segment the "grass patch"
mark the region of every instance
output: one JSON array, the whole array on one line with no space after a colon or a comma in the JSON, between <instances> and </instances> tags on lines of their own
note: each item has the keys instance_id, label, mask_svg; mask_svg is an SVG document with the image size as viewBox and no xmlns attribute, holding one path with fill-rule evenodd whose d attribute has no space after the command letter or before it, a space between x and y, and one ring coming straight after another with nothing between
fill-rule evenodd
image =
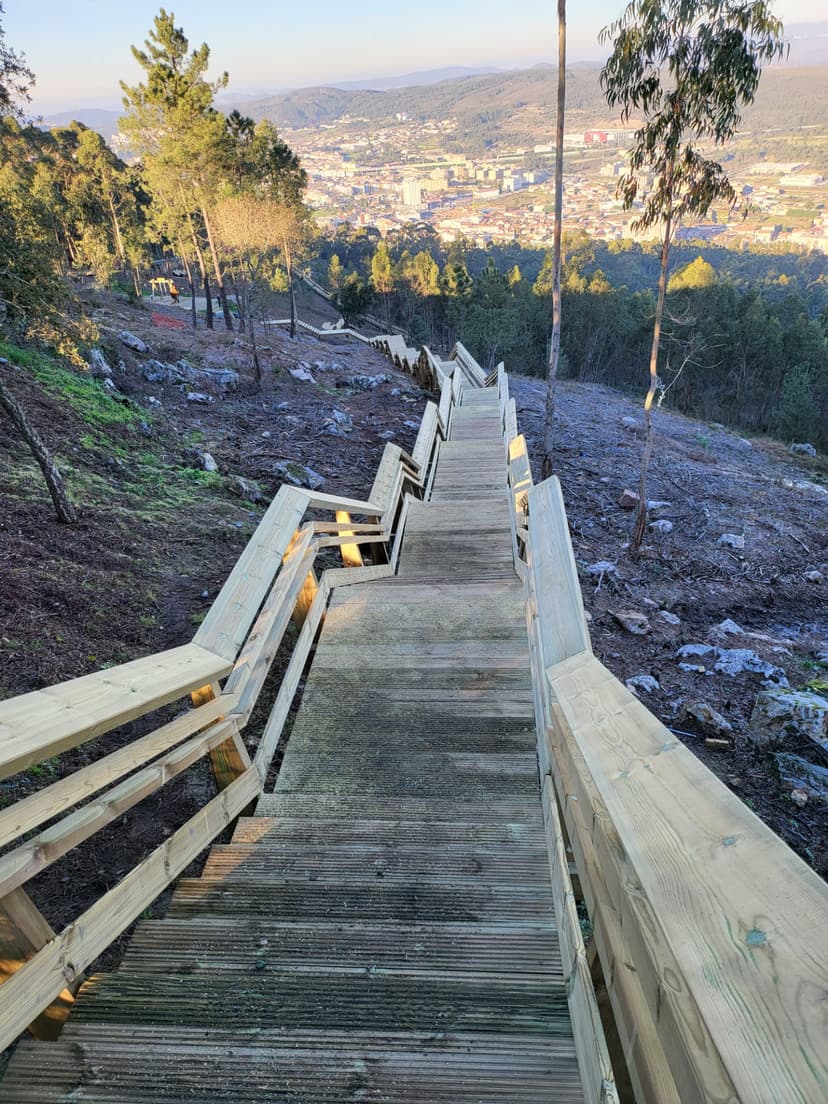
<instances>
[{"instance_id":1,"label":"grass patch","mask_svg":"<svg viewBox=\"0 0 828 1104\"><path fill-rule=\"evenodd\" d=\"M141 423L150 420L151 415L123 397L115 397L108 392L99 381L65 366L46 354L0 342L0 356L4 356L12 363L26 369L34 380L49 394L61 399L92 429L103 429L124 426L138 429Z\"/></svg>"}]
</instances>

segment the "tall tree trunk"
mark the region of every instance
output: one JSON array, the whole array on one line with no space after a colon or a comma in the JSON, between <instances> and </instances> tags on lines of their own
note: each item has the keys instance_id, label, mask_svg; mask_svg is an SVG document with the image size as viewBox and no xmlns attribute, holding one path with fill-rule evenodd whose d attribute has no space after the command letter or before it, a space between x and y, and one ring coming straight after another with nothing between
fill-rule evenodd
<instances>
[{"instance_id":1,"label":"tall tree trunk","mask_svg":"<svg viewBox=\"0 0 828 1104\"><path fill-rule=\"evenodd\" d=\"M658 386L658 357L666 293L668 261L673 224L672 205L669 205L664 222L664 234L662 243L658 291L649 363L649 386L644 404L645 438L639 482L639 500L631 543L631 550L635 552L639 549L646 531L648 514L647 503L647 479L653 448L653 435L652 408ZM672 180L668 184L668 194L672 194Z\"/></svg>"},{"instance_id":2,"label":"tall tree trunk","mask_svg":"<svg viewBox=\"0 0 828 1104\"><path fill-rule=\"evenodd\" d=\"M286 236L283 239L283 249L285 258L289 290L290 314L290 328L289 333L292 340L296 335L296 307L294 278L292 260L292 254L289 243Z\"/></svg>"},{"instance_id":3,"label":"tall tree trunk","mask_svg":"<svg viewBox=\"0 0 828 1104\"><path fill-rule=\"evenodd\" d=\"M203 251L191 218L187 216L194 250L198 263L200 279L205 292L206 304L205 324L207 329L213 330L213 312L208 273ZM193 292L193 309L195 314L195 292Z\"/></svg>"},{"instance_id":4,"label":"tall tree trunk","mask_svg":"<svg viewBox=\"0 0 828 1104\"><path fill-rule=\"evenodd\" d=\"M211 330L214 328L214 316L213 301L208 271L205 265L201 272L201 276L205 297L205 327Z\"/></svg>"},{"instance_id":5,"label":"tall tree trunk","mask_svg":"<svg viewBox=\"0 0 828 1104\"><path fill-rule=\"evenodd\" d=\"M181 247L180 241L178 251L184 265L184 272L187 273L187 282L190 286L190 324L195 331L199 328L199 313L195 305L195 277L193 273L192 266Z\"/></svg>"},{"instance_id":6,"label":"tall tree trunk","mask_svg":"<svg viewBox=\"0 0 828 1104\"><path fill-rule=\"evenodd\" d=\"M70 524L77 521L77 514L74 506L68 496L61 474L44 443L37 432L29 423L22 408L0 378L0 405L5 410L15 427L26 442L39 465L42 471L55 507L56 514L60 522Z\"/></svg>"},{"instance_id":7,"label":"tall tree trunk","mask_svg":"<svg viewBox=\"0 0 828 1104\"><path fill-rule=\"evenodd\" d=\"M177 247L178 253L184 265L190 291L191 301L191 325L194 330L197 328L196 289L192 267L186 255L180 240L177 240Z\"/></svg>"},{"instance_id":8,"label":"tall tree trunk","mask_svg":"<svg viewBox=\"0 0 828 1104\"><path fill-rule=\"evenodd\" d=\"M246 315L244 297L239 287L238 280L234 278L233 283L233 292L239 315L239 327L244 330L246 323Z\"/></svg>"},{"instance_id":9,"label":"tall tree trunk","mask_svg":"<svg viewBox=\"0 0 828 1104\"><path fill-rule=\"evenodd\" d=\"M561 315L561 249L562 233L563 149L566 84L566 0L558 0L558 68L556 128L555 175L552 296L553 302L553 324L549 356L541 472L541 479L547 479L553 471L552 457L554 438L555 393L560 349Z\"/></svg>"},{"instance_id":10,"label":"tall tree trunk","mask_svg":"<svg viewBox=\"0 0 828 1104\"><path fill-rule=\"evenodd\" d=\"M296 307L295 284L292 271L290 269L288 277L289 281L290 303L290 337L295 339L297 330L297 312Z\"/></svg>"},{"instance_id":11,"label":"tall tree trunk","mask_svg":"<svg viewBox=\"0 0 828 1104\"><path fill-rule=\"evenodd\" d=\"M233 320L229 305L229 301L217 252L212 227L207 213L206 206L202 205L201 211L210 250L220 300L226 327L229 332L234 330Z\"/></svg>"},{"instance_id":12,"label":"tall tree trunk","mask_svg":"<svg viewBox=\"0 0 828 1104\"><path fill-rule=\"evenodd\" d=\"M113 199L110 192L107 198L111 216L116 242L116 248L118 257L122 265L124 264L126 257L122 235L119 221Z\"/></svg>"},{"instance_id":13,"label":"tall tree trunk","mask_svg":"<svg viewBox=\"0 0 828 1104\"><path fill-rule=\"evenodd\" d=\"M248 334L251 347L254 373L257 385L261 386L262 378L262 371L256 341L254 319L252 307L252 281L247 281L245 285L245 313L248 325Z\"/></svg>"}]
</instances>

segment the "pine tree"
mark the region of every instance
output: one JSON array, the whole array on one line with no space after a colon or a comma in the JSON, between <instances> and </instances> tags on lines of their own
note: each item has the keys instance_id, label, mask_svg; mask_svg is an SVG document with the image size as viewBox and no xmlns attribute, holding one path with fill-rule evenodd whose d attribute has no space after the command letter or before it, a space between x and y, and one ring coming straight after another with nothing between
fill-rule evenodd
<instances>
[{"instance_id":1,"label":"pine tree","mask_svg":"<svg viewBox=\"0 0 828 1104\"><path fill-rule=\"evenodd\" d=\"M159 222L176 225L178 239L188 241L196 258L206 287L206 253L210 256L227 330L234 329L224 277L213 232L211 209L216 200L221 168L226 162L226 127L224 117L213 107L213 95L228 84L226 72L210 83L206 77L211 52L205 42L191 53L183 30L175 26L174 15L161 8L142 50L132 46L132 54L146 75L145 82L132 87L121 81L126 116L120 122L133 151L141 157L147 185L154 202L165 208Z\"/></svg>"}]
</instances>

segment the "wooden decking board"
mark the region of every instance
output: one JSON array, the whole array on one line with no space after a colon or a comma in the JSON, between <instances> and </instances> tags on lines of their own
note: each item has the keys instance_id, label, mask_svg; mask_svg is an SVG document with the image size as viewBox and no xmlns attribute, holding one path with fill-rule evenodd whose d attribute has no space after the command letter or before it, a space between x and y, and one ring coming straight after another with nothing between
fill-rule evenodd
<instances>
[{"instance_id":1,"label":"wooden decking board","mask_svg":"<svg viewBox=\"0 0 828 1104\"><path fill-rule=\"evenodd\" d=\"M476 878L453 879L451 883L415 878L392 883L363 872L362 876L340 880L333 878L310 880L306 878L255 881L231 878L181 880L173 896L168 915L172 917L191 918L203 915L241 917L278 917L282 919L368 919L392 922L491 923L549 919L553 917L551 897L544 885L536 881L530 886L483 884Z\"/></svg>"},{"instance_id":2,"label":"wooden decking board","mask_svg":"<svg viewBox=\"0 0 828 1104\"><path fill-rule=\"evenodd\" d=\"M455 972L474 976L527 974L563 982L556 932L552 923L474 924L399 924L331 921L279 922L269 919L210 919L144 921L139 925L120 968L122 972L181 974L215 972L253 973L257 966L284 969L301 964L302 970L341 968L345 970L386 971L407 975Z\"/></svg>"},{"instance_id":3,"label":"wooden decking board","mask_svg":"<svg viewBox=\"0 0 828 1104\"><path fill-rule=\"evenodd\" d=\"M506 1035L567 1035L571 1033L565 987L550 981L537 981L525 978L476 980L460 974L433 978L397 976L379 971L372 974L363 970L311 971L271 968L265 966L244 977L243 986L231 985L224 976L185 974L179 976L120 972L96 975L81 990L72 1013L76 1022L109 1024L118 1023L227 1028L242 1027L264 1030L280 1027L340 1028L344 1022L358 1030L459 1031L499 1031Z\"/></svg>"},{"instance_id":4,"label":"wooden decking board","mask_svg":"<svg viewBox=\"0 0 828 1104\"><path fill-rule=\"evenodd\" d=\"M372 1100L390 1104L573 1104L583 1101L558 944L540 799L523 588L514 571L507 473L498 393L463 386L449 441L441 445L430 499L410 502L397 576L334 589L273 794L261 797L254 816L240 820L230 843L212 847L201 877L179 881L164 920L142 921L118 971L88 980L60 1041L47 1049L21 1044L1 1089L14 1103L157 1104L329 1104Z\"/></svg>"},{"instance_id":5,"label":"wooden decking board","mask_svg":"<svg viewBox=\"0 0 828 1104\"><path fill-rule=\"evenodd\" d=\"M424 820L390 821L379 819L339 819L315 817L268 816L258 810L256 817L240 818L233 836L234 843L249 843L271 839L281 843L296 840L310 845L317 841L331 844L378 841L385 845L398 844L442 846L449 844L529 844L543 849L545 839L542 825L517 822L451 821Z\"/></svg>"},{"instance_id":6,"label":"wooden decking board","mask_svg":"<svg viewBox=\"0 0 828 1104\"><path fill-rule=\"evenodd\" d=\"M213 848L204 869L203 876L217 878L230 875L237 880L248 878L258 881L270 877L341 878L350 874L409 882L412 877L422 877L434 881L461 878L476 879L483 883L526 885L543 874L547 855L540 849L498 845L488 847L468 844L425 849L407 845L343 844L315 847L258 843L218 845Z\"/></svg>"},{"instance_id":7,"label":"wooden decking board","mask_svg":"<svg viewBox=\"0 0 828 1104\"><path fill-rule=\"evenodd\" d=\"M335 820L369 819L403 825L409 822L473 823L482 825L518 823L544 827L541 807L534 797L488 800L475 800L461 795L457 798L393 799L367 795L363 798L306 792L301 794L270 793L262 795L257 806L257 814L262 816L325 817Z\"/></svg>"},{"instance_id":8,"label":"wooden decking board","mask_svg":"<svg viewBox=\"0 0 828 1104\"><path fill-rule=\"evenodd\" d=\"M380 1100L385 1104L508 1104L519 1101L523 1104L573 1104L582 1100L572 1039L520 1037L503 1042L497 1035L325 1031L225 1031L173 1026L156 1031L149 1027L113 1025L104 1040L90 1024L68 1029L65 1040L50 1048L47 1062L38 1043L24 1043L19 1061L14 1063L6 1085L15 1104L36 1104L49 1098L68 1102L81 1084L83 1104L106 1104L128 1101L138 1104L176 1104L192 1100L241 1104L354 1104ZM152 1061L135 1057L152 1054Z\"/></svg>"}]
</instances>

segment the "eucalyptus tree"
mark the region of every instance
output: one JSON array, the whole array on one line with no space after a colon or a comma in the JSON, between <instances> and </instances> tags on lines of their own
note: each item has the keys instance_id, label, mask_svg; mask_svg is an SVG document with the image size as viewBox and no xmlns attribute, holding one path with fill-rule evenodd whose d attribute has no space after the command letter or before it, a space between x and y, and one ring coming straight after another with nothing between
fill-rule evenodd
<instances>
[{"instance_id":1,"label":"eucalyptus tree","mask_svg":"<svg viewBox=\"0 0 828 1104\"><path fill-rule=\"evenodd\" d=\"M612 42L612 52L601 72L601 82L609 107L619 108L625 122L636 112L644 116L629 153L629 167L618 183L625 208L638 207L633 227L636 231L657 230L661 243L660 269L649 361L649 386L644 404L646 436L639 485L639 503L631 544L633 551L639 548L647 526L647 475L653 447L652 408L659 389L659 358L670 249L677 227L685 220L703 218L715 202L724 202L731 210L737 203L736 193L720 163L708 155L710 149L724 145L734 134L744 106L754 100L763 64L783 56L782 26L765 0L631 0L621 17L602 31L602 41ZM650 173L655 181L648 191L643 183Z\"/></svg>"},{"instance_id":2,"label":"eucalyptus tree","mask_svg":"<svg viewBox=\"0 0 828 1104\"><path fill-rule=\"evenodd\" d=\"M552 263L552 309L553 322L548 363L544 429L542 451L541 476L546 479L552 472L552 453L554 442L555 391L560 353L561 321L561 263L563 176L563 149L566 91L566 0L557 0L558 32L558 57L556 123L554 211Z\"/></svg>"}]
</instances>

